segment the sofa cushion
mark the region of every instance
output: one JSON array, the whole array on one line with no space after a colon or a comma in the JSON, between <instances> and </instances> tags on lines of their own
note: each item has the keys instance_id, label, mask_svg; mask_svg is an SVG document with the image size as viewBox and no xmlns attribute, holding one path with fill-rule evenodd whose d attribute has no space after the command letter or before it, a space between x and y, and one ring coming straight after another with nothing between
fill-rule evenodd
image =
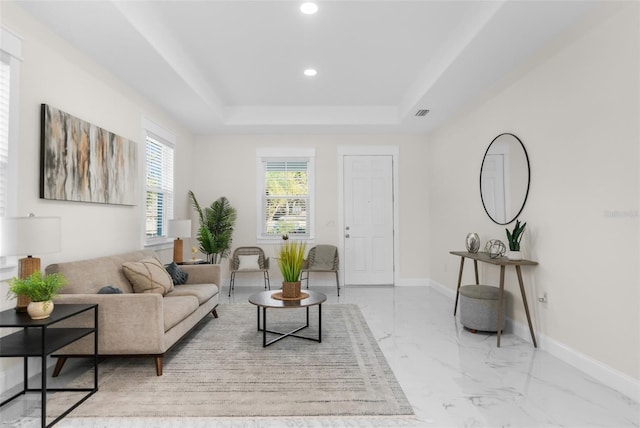
<instances>
[{"instance_id":1,"label":"sofa cushion","mask_svg":"<svg viewBox=\"0 0 640 428\"><path fill-rule=\"evenodd\" d=\"M171 262L170 264L166 265L166 269L172 279L174 285L181 285L186 283L188 279L188 273L184 272L175 262Z\"/></svg>"},{"instance_id":2,"label":"sofa cushion","mask_svg":"<svg viewBox=\"0 0 640 428\"><path fill-rule=\"evenodd\" d=\"M161 263L156 259L144 259L138 262L127 262L123 263L122 268L127 278L131 283L134 292L139 293L154 293L165 294L173 289L173 283L171 278Z\"/></svg>"},{"instance_id":3,"label":"sofa cushion","mask_svg":"<svg viewBox=\"0 0 640 428\"><path fill-rule=\"evenodd\" d=\"M164 327L164 331L167 331L181 322L191 314L197 310L199 306L197 298L193 296L167 296L162 299L163 305Z\"/></svg>"},{"instance_id":4,"label":"sofa cushion","mask_svg":"<svg viewBox=\"0 0 640 428\"><path fill-rule=\"evenodd\" d=\"M218 293L218 287L210 284L187 284L173 289L171 292L167 293L166 297L181 296L192 296L197 298L199 304L203 304L214 296Z\"/></svg>"}]
</instances>

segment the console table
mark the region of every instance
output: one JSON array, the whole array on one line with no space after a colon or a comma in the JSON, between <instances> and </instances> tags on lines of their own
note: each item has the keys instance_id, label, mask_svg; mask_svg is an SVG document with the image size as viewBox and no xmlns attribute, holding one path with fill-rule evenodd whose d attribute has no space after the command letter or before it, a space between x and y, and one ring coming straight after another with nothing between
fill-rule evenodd
<instances>
[{"instance_id":1,"label":"console table","mask_svg":"<svg viewBox=\"0 0 640 428\"><path fill-rule=\"evenodd\" d=\"M0 407L28 392L41 392L41 428L51 427L96 392L98 387L98 304L56 304L53 312L48 319L32 320L28 314L11 309L0 312L0 328L20 328L21 330L0 338L0 357L22 357L24 366L23 390L0 403ZM59 349L90 334L94 334L94 380L92 388L47 388L47 356ZM60 392L62 391L88 392L83 397L49 424L46 424L46 401L47 392ZM92 309L94 317L93 327L82 328L54 327L58 322L68 319ZM30 388L28 384L28 357L36 357L41 358L41 388Z\"/></svg>"},{"instance_id":2,"label":"console table","mask_svg":"<svg viewBox=\"0 0 640 428\"><path fill-rule=\"evenodd\" d=\"M500 266L500 274L498 310L497 339L497 346L500 347L504 299L504 283L505 271L507 266L514 266L517 274L521 295L527 318L529 329L534 347L537 347L534 331L528 306L521 270L521 266L533 265L537 265L537 262L529 260L510 260L506 257L492 258L485 252L474 253L458 251L450 251L450 254L461 257L454 309L454 317L456 314L459 296L459 290L461 285L464 263L467 258L472 259L474 263L475 278L476 284L479 284L478 265L478 261Z\"/></svg>"}]
</instances>

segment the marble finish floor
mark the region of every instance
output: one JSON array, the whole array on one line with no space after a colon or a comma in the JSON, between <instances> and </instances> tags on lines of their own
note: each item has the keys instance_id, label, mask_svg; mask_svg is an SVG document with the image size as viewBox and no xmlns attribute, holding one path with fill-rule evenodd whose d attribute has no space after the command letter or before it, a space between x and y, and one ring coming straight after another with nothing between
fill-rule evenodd
<instances>
[{"instance_id":1,"label":"marble finish floor","mask_svg":"<svg viewBox=\"0 0 640 428\"><path fill-rule=\"evenodd\" d=\"M351 287L342 290L339 299L333 286L313 288L328 295L328 303L354 303L359 305L371 329L416 413L417 421L398 421L392 426L460 427L640 427L640 405L587 375L512 334L503 334L501 348L496 348L495 335L473 334L462 328L452 314L453 300L430 287ZM386 426L374 419L308 418L226 418L219 420L106 420L94 421L66 418L57 425L61 427L265 427L353 427ZM245 303L249 295L260 289L247 287L237 287L233 296L227 298L225 285L221 304ZM36 421L25 418L18 419L4 411L1 426L29 426ZM24 411L18 405L11 412Z\"/></svg>"}]
</instances>

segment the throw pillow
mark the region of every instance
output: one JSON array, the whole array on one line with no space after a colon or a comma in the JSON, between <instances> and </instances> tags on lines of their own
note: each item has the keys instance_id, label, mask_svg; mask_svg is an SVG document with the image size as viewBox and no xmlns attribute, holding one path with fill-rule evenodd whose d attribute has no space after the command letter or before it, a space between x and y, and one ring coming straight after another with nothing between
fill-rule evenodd
<instances>
[{"instance_id":1,"label":"throw pillow","mask_svg":"<svg viewBox=\"0 0 640 428\"><path fill-rule=\"evenodd\" d=\"M172 262L168 265L166 265L166 269L172 279L174 285L180 285L185 284L188 279L188 274L179 268L179 266L174 262Z\"/></svg>"},{"instance_id":2,"label":"throw pillow","mask_svg":"<svg viewBox=\"0 0 640 428\"><path fill-rule=\"evenodd\" d=\"M132 285L134 293L157 293L163 295L172 290L174 286L171 277L167 272L162 264L157 259L144 259L138 262L125 262L122 266L124 274Z\"/></svg>"},{"instance_id":3,"label":"throw pillow","mask_svg":"<svg viewBox=\"0 0 640 428\"><path fill-rule=\"evenodd\" d=\"M116 287L111 285L109 285L102 287L98 292L98 294L122 294L123 292L122 290Z\"/></svg>"},{"instance_id":4,"label":"throw pillow","mask_svg":"<svg viewBox=\"0 0 640 428\"><path fill-rule=\"evenodd\" d=\"M260 269L258 261L260 255L239 255L239 266L238 270L258 270Z\"/></svg>"}]
</instances>

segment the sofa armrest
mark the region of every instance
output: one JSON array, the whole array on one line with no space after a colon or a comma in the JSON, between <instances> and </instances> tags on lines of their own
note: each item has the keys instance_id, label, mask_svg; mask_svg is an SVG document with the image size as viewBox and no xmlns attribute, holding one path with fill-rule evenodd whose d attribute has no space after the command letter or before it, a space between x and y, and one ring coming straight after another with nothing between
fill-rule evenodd
<instances>
[{"instance_id":1,"label":"sofa armrest","mask_svg":"<svg viewBox=\"0 0 640 428\"><path fill-rule=\"evenodd\" d=\"M164 352L164 323L162 295L154 293L125 293L123 294L59 294L54 301L55 304L98 304L99 340L98 348L100 354L155 354ZM93 352L93 337L92 335L64 348L57 354L85 354ZM89 311L58 324L61 328L66 325L78 327L93 326L93 312Z\"/></svg>"},{"instance_id":2,"label":"sofa armrest","mask_svg":"<svg viewBox=\"0 0 640 428\"><path fill-rule=\"evenodd\" d=\"M220 289L221 284L220 281L220 264L196 264L192 265L181 265L180 269L189 274L186 284L215 284Z\"/></svg>"}]
</instances>

